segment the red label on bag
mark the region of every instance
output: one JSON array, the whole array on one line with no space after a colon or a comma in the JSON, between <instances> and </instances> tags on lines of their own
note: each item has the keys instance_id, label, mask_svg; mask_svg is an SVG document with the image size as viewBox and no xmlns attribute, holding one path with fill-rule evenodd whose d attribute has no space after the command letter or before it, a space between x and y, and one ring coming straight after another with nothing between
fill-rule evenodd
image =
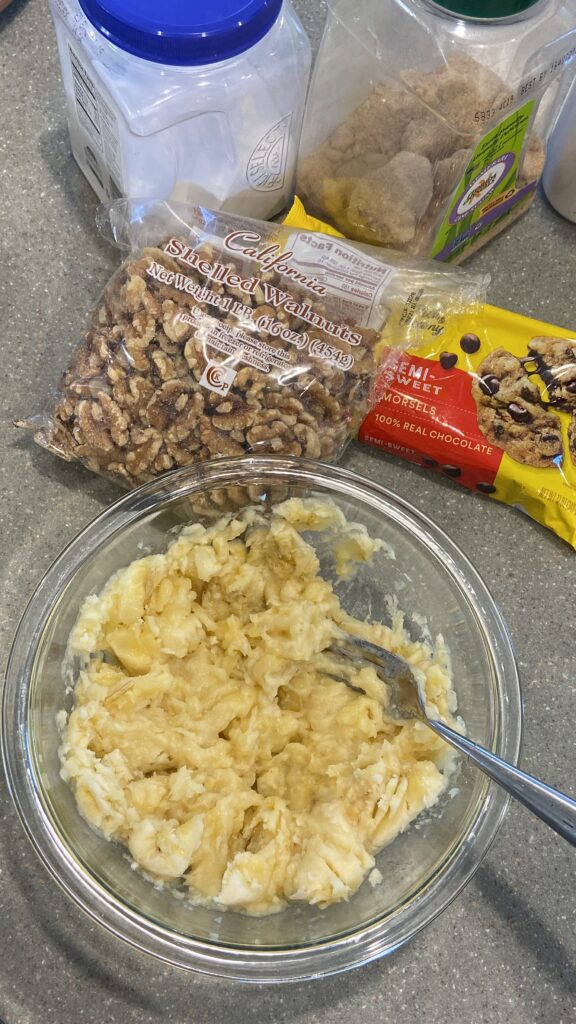
<instances>
[{"instance_id":1,"label":"red label on bag","mask_svg":"<svg viewBox=\"0 0 576 1024\"><path fill-rule=\"evenodd\" d=\"M429 468L436 468L471 489L493 484L503 456L502 450L491 444L478 428L476 404L471 392L472 375L453 366L445 368L437 361L417 357L391 348L383 357L376 387L377 403L361 424L359 440Z\"/></svg>"}]
</instances>

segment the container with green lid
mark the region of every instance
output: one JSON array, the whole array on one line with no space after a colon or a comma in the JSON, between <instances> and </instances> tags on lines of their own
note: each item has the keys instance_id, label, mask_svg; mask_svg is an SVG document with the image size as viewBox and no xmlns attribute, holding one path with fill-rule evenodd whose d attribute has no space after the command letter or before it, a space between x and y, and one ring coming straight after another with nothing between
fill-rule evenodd
<instances>
[{"instance_id":1,"label":"container with green lid","mask_svg":"<svg viewBox=\"0 0 576 1024\"><path fill-rule=\"evenodd\" d=\"M576 65L576 0L362 0L329 0L329 14L309 95L299 156L298 191L309 212L331 223L348 237L445 261L461 261L519 216L531 203L544 166L547 137Z\"/></svg>"}]
</instances>

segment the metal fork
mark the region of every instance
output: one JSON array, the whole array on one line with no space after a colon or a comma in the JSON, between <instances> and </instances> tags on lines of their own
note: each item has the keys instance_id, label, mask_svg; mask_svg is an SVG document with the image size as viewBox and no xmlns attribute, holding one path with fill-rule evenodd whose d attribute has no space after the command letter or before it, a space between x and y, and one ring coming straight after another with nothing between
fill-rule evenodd
<instances>
[{"instance_id":1,"label":"metal fork","mask_svg":"<svg viewBox=\"0 0 576 1024\"><path fill-rule=\"evenodd\" d=\"M354 662L371 664L389 688L390 700L386 710L399 720L418 719L426 724L526 807L569 842L576 847L576 801L500 758L490 751L455 731L439 719L429 717L425 695L406 660L361 638L345 635L327 650ZM361 689L342 677L337 678L355 690Z\"/></svg>"}]
</instances>

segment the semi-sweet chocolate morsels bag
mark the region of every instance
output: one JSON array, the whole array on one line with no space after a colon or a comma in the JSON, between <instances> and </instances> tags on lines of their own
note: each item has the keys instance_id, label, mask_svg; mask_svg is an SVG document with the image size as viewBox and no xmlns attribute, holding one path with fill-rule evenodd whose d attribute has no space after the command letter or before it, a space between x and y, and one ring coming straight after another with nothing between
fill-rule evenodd
<instances>
[{"instance_id":1,"label":"semi-sweet chocolate morsels bag","mask_svg":"<svg viewBox=\"0 0 576 1024\"><path fill-rule=\"evenodd\" d=\"M440 340L402 350L384 346L381 351L374 406L360 426L359 439L505 503L516 506L576 547L576 333L486 305L474 315L454 316Z\"/></svg>"},{"instance_id":2,"label":"semi-sweet chocolate morsels bag","mask_svg":"<svg viewBox=\"0 0 576 1024\"><path fill-rule=\"evenodd\" d=\"M121 200L102 211L101 225L129 253L108 283L58 388L44 413L16 424L33 429L36 442L63 458L132 486L183 465L227 455L262 454L292 455L324 460L336 459L369 408L375 376L375 347L384 336L392 344L420 344L439 333L450 316L473 309L483 297L487 279L422 261L412 261L383 250L370 250L346 241L282 225L249 220L196 207Z\"/></svg>"},{"instance_id":3,"label":"semi-sweet chocolate morsels bag","mask_svg":"<svg viewBox=\"0 0 576 1024\"><path fill-rule=\"evenodd\" d=\"M374 406L361 425L358 439L503 502L517 507L576 547L576 333L488 305L479 305L445 318L442 333L397 347L385 336L374 352L379 363ZM285 221L289 224L332 233L336 230L309 215L297 197Z\"/></svg>"}]
</instances>

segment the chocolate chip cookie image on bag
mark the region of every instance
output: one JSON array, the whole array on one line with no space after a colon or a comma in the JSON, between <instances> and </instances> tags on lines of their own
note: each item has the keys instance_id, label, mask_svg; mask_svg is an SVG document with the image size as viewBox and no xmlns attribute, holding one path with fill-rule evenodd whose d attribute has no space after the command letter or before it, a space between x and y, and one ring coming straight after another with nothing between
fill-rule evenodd
<instances>
[{"instance_id":1,"label":"chocolate chip cookie image on bag","mask_svg":"<svg viewBox=\"0 0 576 1024\"><path fill-rule=\"evenodd\" d=\"M572 413L572 418L568 428L568 447L572 462L576 467L576 341L552 336L539 336L531 339L528 346L528 356L522 362L528 374L536 373L545 385L545 400L562 411Z\"/></svg>"},{"instance_id":2,"label":"chocolate chip cookie image on bag","mask_svg":"<svg viewBox=\"0 0 576 1024\"><path fill-rule=\"evenodd\" d=\"M523 361L528 374L537 373L544 383L546 392L544 397L547 402L565 411L576 411L576 341L561 338L544 336L532 338L528 346L528 357ZM534 372L529 368L535 364Z\"/></svg>"},{"instance_id":3,"label":"chocolate chip cookie image on bag","mask_svg":"<svg viewBox=\"0 0 576 1024\"><path fill-rule=\"evenodd\" d=\"M560 418L555 414L543 407L538 386L529 379L521 361L503 348L497 348L481 364L472 386L472 392L477 405L478 426L487 439L517 462L538 468L553 467L563 452Z\"/></svg>"}]
</instances>

